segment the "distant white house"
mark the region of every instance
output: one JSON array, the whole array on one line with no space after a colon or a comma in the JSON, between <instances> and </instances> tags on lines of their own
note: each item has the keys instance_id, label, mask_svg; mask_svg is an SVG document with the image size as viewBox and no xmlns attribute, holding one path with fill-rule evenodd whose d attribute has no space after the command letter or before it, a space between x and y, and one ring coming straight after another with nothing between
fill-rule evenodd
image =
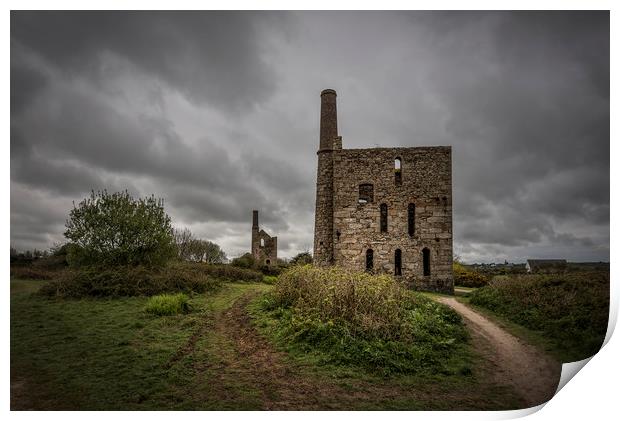
<instances>
[{"instance_id":1,"label":"distant white house","mask_svg":"<svg viewBox=\"0 0 620 421\"><path fill-rule=\"evenodd\" d=\"M565 259L528 259L525 268L528 273L561 273L565 271L567 266L567 263Z\"/></svg>"}]
</instances>

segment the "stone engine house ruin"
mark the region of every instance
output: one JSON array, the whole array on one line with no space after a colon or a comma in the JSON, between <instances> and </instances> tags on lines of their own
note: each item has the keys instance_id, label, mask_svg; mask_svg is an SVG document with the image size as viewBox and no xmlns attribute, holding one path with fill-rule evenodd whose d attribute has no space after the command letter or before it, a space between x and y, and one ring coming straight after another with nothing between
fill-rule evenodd
<instances>
[{"instance_id":1,"label":"stone engine house ruin","mask_svg":"<svg viewBox=\"0 0 620 421\"><path fill-rule=\"evenodd\" d=\"M314 244L314 263L319 266L338 265L349 269L392 274L413 288L450 293L454 293L452 266L453 253L452 228L451 150L450 146L353 149L343 149L337 126L336 92L330 88L321 92L320 139L318 158Z\"/></svg>"},{"instance_id":2,"label":"stone engine house ruin","mask_svg":"<svg viewBox=\"0 0 620 421\"><path fill-rule=\"evenodd\" d=\"M258 210L253 210L252 236L251 239L251 253L255 260L261 265L267 265L276 264L277 260L277 237L270 237L264 230L259 229L258 218Z\"/></svg>"}]
</instances>

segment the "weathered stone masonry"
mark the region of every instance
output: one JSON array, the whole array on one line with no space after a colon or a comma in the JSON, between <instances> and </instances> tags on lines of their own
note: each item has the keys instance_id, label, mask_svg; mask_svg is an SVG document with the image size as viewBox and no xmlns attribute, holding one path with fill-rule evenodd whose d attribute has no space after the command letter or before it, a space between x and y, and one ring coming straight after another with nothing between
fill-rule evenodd
<instances>
[{"instance_id":1,"label":"weathered stone masonry","mask_svg":"<svg viewBox=\"0 0 620 421\"><path fill-rule=\"evenodd\" d=\"M270 237L264 230L259 229L258 218L258 210L253 210L253 217L251 245L251 252L255 260L262 265L267 265L276 264L277 260L277 237Z\"/></svg>"},{"instance_id":2,"label":"weathered stone masonry","mask_svg":"<svg viewBox=\"0 0 620 421\"><path fill-rule=\"evenodd\" d=\"M314 250L314 263L320 266L337 265L354 270L369 270L373 272L393 274L413 288L453 293L452 258L452 214L451 147L374 148L366 149L342 149L342 140L337 134L336 91L326 90L321 93L321 130L318 160Z\"/></svg>"}]
</instances>

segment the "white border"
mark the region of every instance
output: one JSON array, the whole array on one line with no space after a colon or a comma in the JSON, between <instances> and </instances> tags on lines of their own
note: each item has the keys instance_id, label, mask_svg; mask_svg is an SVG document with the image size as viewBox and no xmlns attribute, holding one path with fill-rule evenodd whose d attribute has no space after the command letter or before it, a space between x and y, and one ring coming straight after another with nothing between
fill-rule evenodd
<instances>
[{"instance_id":1,"label":"white border","mask_svg":"<svg viewBox=\"0 0 620 421\"><path fill-rule=\"evenodd\" d=\"M475 1L448 1L436 2L384 0L380 2L358 1L354 2L334 1L298 1L293 4L281 0L212 2L180 0L173 2L155 1L57 1L52 4L48 1L7 1L8 8L1 19L7 35L2 45L3 55L7 60L1 70L3 77L3 117L5 138L2 143L4 163L2 167L4 178L2 197L10 198L10 155L9 151L10 127L10 65L10 10L63 9L88 9L95 10L114 9L167 10L188 9L192 10L213 9L279 10L344 9L352 7L365 10L407 9L430 10L555 10L594 9L611 10L611 75L618 75L618 22L614 2L597 0L584 1L570 0ZM619 364L615 357L620 349L617 338L607 336L608 342L599 354L595 355L583 370L558 393L542 410L531 415L531 419L611 419L617 414L617 399ZM355 412L316 413L312 412L291 413L191 412L176 413L164 412L135 413L123 412L95 412L83 413L75 412L35 413L13 412L8 415L15 419L29 419L33 417L43 417L55 419L81 419L85 417L95 419L147 417L153 420L168 420L173 417L202 420L206 417L227 420L246 416L261 420L272 420L293 417L303 419L354 417L358 419L373 419L386 416L408 420L412 417L426 419L506 419L527 415L531 410L495 412L383 412L379 413ZM617 250L614 243L618 229L612 217L610 222L611 244L611 254L612 304L610 314L610 334L617 319L618 293L616 278L617 270L615 265ZM3 412L8 412L10 407L9 388L10 347L7 339L2 350L6 376L2 384L3 400ZM10 319L8 281L5 288L4 322L2 326L4 338L9 338ZM618 139L618 107L611 100L611 139ZM617 79L611 78L611 98L618 99L618 88ZM10 207L8 199L2 209L3 221L10 221ZM4 223L1 228L8 248L10 224ZM619 157L617 146L611 141L610 149L611 159ZM611 212L618 208L617 196L611 193ZM618 180L618 170L611 166L611 183ZM3 267L9 267L7 251L2 256Z\"/></svg>"}]
</instances>

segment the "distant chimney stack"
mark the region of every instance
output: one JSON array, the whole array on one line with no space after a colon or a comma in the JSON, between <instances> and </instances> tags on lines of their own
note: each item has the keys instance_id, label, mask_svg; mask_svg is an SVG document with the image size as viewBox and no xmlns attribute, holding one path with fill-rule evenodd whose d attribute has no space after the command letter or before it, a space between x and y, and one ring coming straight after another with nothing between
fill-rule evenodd
<instances>
[{"instance_id":1,"label":"distant chimney stack","mask_svg":"<svg viewBox=\"0 0 620 421\"><path fill-rule=\"evenodd\" d=\"M258 210L253 210L253 221L252 228L258 228Z\"/></svg>"}]
</instances>

